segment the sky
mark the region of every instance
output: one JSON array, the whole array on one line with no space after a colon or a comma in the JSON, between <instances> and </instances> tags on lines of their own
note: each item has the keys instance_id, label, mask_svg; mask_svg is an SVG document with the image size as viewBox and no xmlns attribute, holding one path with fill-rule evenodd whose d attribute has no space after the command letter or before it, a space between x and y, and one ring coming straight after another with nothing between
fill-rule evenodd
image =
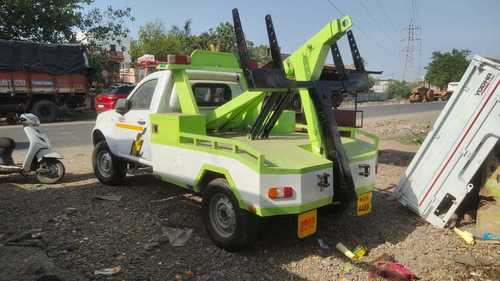
<instances>
[{"instance_id":1,"label":"sky","mask_svg":"<svg viewBox=\"0 0 500 281\"><path fill-rule=\"evenodd\" d=\"M413 14L411 0L310 0L306 1L292 0L252 0L248 1L235 0L185 1L169 0L96 0L92 7L105 8L110 5L115 8L130 7L136 20L128 25L131 37L136 39L139 28L147 22L161 20L166 26L175 25L182 26L187 19L192 19L192 32L198 34L226 21L232 22L231 8L238 8L246 38L258 44L267 44L267 36L264 19L267 14L271 14L282 53L291 53L329 21L347 14L351 16L353 21L353 30L361 54L367 64L367 70L381 70L385 73L378 78L387 78L415 80L425 74L425 67L430 61L433 51L448 51L454 48L470 50L472 55L478 54L489 57L500 58L500 0L416 0L416 23L421 29L420 36L421 54L416 47L413 63L409 63L408 70L404 71L403 48L407 46L405 39L408 35L407 27ZM339 44L346 64L352 61L346 40L344 37Z\"/></svg>"}]
</instances>

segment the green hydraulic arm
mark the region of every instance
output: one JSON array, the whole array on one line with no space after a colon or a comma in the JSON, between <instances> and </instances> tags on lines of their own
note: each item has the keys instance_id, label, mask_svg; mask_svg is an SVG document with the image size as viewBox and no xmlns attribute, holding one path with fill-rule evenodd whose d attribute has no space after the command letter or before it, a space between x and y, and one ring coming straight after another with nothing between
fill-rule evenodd
<instances>
[{"instance_id":1,"label":"green hydraulic arm","mask_svg":"<svg viewBox=\"0 0 500 281\"><path fill-rule=\"evenodd\" d=\"M294 52L284 61L285 71L288 77L300 81L318 81L322 71L329 51L332 45L343 36L352 25L350 16L344 16L343 18L330 21L330 22L304 44ZM318 116L315 108L310 96L309 90L305 88L300 88L299 91L305 116L307 123L307 129L313 152L321 155L324 153L322 137L319 129Z\"/></svg>"},{"instance_id":2,"label":"green hydraulic arm","mask_svg":"<svg viewBox=\"0 0 500 281\"><path fill-rule=\"evenodd\" d=\"M325 63L326 57L332 44L342 37L345 33L352 25L349 15L340 19L336 19L331 21L299 48L294 52L283 63L285 72L289 78L299 81L309 81L318 80ZM263 100L264 96L270 92L286 92L289 90L285 85L282 89L278 86L271 89L257 89L253 88L249 89L234 99L210 112L207 117L207 129L212 130L221 129L233 118L244 112L250 110L249 106L254 106ZM299 91L301 98L307 123L307 129L313 152L319 155L323 154L323 144L315 109L310 97L308 89L302 87Z\"/></svg>"}]
</instances>

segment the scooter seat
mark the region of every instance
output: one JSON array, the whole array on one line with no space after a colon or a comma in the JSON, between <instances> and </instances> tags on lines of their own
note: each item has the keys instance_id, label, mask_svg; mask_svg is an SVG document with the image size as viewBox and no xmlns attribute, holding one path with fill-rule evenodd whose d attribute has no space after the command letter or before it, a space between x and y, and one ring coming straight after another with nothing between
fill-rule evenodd
<instances>
[{"instance_id":1,"label":"scooter seat","mask_svg":"<svg viewBox=\"0 0 500 281\"><path fill-rule=\"evenodd\" d=\"M13 159L12 158L12 153L15 148L16 144L14 140L10 138L6 137L0 137L0 165L13 165L14 163Z\"/></svg>"}]
</instances>

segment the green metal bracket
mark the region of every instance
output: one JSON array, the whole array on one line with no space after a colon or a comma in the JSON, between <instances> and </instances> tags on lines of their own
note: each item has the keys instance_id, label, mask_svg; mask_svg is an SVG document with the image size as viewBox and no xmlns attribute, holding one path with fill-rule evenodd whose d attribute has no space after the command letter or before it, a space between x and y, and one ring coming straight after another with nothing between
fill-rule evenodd
<instances>
[{"instance_id":1,"label":"green metal bracket","mask_svg":"<svg viewBox=\"0 0 500 281\"><path fill-rule=\"evenodd\" d=\"M264 97L265 93L260 91L245 91L245 92L221 106L218 107L210 112L207 116L207 129L217 129L223 126L228 123L235 118L240 114L249 110L251 106L256 106Z\"/></svg>"},{"instance_id":2,"label":"green metal bracket","mask_svg":"<svg viewBox=\"0 0 500 281\"><path fill-rule=\"evenodd\" d=\"M174 79L174 83L175 91L179 99L179 102L181 107L182 113L187 114L199 114L199 112L196 101L193 94L189 81L189 79L186 73L183 69L173 69L172 74Z\"/></svg>"},{"instance_id":3,"label":"green metal bracket","mask_svg":"<svg viewBox=\"0 0 500 281\"><path fill-rule=\"evenodd\" d=\"M351 17L345 16L342 18L331 21L299 48L294 52L284 61L285 71L289 77L298 81L310 81L319 80L320 75L325 63L331 45L343 36L352 25ZM314 154L324 155L324 146L321 134L317 113L309 93L308 89L299 89L301 99L305 117L307 122L307 129L311 143L311 148Z\"/></svg>"}]
</instances>

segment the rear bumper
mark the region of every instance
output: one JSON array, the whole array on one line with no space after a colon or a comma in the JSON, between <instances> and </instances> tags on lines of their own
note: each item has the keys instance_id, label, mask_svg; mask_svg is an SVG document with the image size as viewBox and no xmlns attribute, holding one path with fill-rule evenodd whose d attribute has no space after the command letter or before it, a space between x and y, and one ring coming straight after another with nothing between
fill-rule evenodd
<instances>
[{"instance_id":1,"label":"rear bumper","mask_svg":"<svg viewBox=\"0 0 500 281\"><path fill-rule=\"evenodd\" d=\"M290 215L299 214L311 210L326 206L332 203L332 198L331 196L323 198L303 204L291 206L285 206L262 208L255 208L255 214L262 217L269 216L286 215Z\"/></svg>"}]
</instances>

